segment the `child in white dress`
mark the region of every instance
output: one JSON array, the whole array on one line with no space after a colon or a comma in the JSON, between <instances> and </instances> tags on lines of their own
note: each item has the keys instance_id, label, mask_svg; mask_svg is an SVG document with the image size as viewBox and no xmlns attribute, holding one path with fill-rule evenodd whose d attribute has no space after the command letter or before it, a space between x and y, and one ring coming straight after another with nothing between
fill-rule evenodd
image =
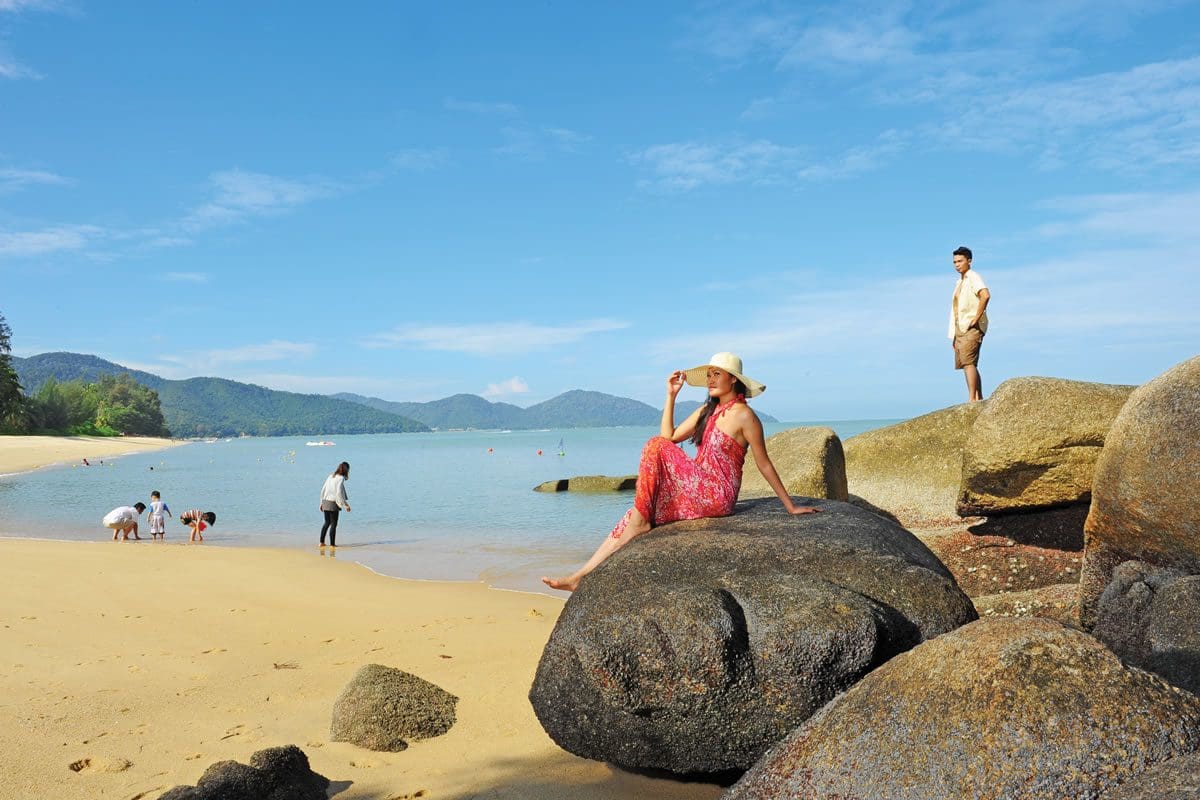
<instances>
[{"instance_id":1,"label":"child in white dress","mask_svg":"<svg viewBox=\"0 0 1200 800\"><path fill-rule=\"evenodd\" d=\"M152 538L157 539L160 535L165 539L165 515L174 517L168 506L161 499L159 491L152 491L148 517L149 525Z\"/></svg>"}]
</instances>

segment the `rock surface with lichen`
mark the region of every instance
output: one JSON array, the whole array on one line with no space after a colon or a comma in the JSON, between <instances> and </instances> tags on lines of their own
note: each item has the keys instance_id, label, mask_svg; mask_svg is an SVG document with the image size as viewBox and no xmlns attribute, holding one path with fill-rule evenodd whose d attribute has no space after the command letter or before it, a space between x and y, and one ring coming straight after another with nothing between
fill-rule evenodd
<instances>
[{"instance_id":1,"label":"rock surface with lichen","mask_svg":"<svg viewBox=\"0 0 1200 800\"><path fill-rule=\"evenodd\" d=\"M766 450L788 494L807 497L832 499L844 501L848 499L845 459L841 440L833 430L827 427L812 426L792 428L772 435L765 440ZM776 494L756 468L748 464L744 472L740 498L772 497Z\"/></svg>"},{"instance_id":2,"label":"rock surface with lichen","mask_svg":"<svg viewBox=\"0 0 1200 800\"><path fill-rule=\"evenodd\" d=\"M987 400L971 428L964 450L961 479L956 508L961 516L992 515L1086 503L1091 497L1093 473L1108 431L1135 387L1040 377L1018 377L1003 382Z\"/></svg>"},{"instance_id":3,"label":"rock surface with lichen","mask_svg":"<svg viewBox=\"0 0 1200 800\"><path fill-rule=\"evenodd\" d=\"M1081 618L1086 626L1094 625L1096 604L1118 565L1132 559L1190 574L1200 573L1200 465L1200 357L1195 357L1176 366L1137 389L1127 401L1110 430L1095 472L1091 505L1085 526L1085 552L1081 591Z\"/></svg>"},{"instance_id":4,"label":"rock surface with lichen","mask_svg":"<svg viewBox=\"0 0 1200 800\"><path fill-rule=\"evenodd\" d=\"M846 503L819 500L820 514L789 516L775 498L740 502L734 516L669 524L631 541L585 578L565 606L541 658L529 698L541 723L558 745L575 754L628 767L690 773L748 769L764 751L839 693L887 659L976 618L975 610L943 565L910 533L890 521Z\"/></svg>"},{"instance_id":5,"label":"rock surface with lichen","mask_svg":"<svg viewBox=\"0 0 1200 800\"><path fill-rule=\"evenodd\" d=\"M1096 797L1163 761L1200 750L1200 698L1174 688L1152 674L1127 666L1091 636L1047 619L982 620L942 635L888 661L830 703L774 748L725 795L727 800L773 800L787 798L837 798L841 800L928 800L932 798L1005 798L1031 800Z\"/></svg>"}]
</instances>

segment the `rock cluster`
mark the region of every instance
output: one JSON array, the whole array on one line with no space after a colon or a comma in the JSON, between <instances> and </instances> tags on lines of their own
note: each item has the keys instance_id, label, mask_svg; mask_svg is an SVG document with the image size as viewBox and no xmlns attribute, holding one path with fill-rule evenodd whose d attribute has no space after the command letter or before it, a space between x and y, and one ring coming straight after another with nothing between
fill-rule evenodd
<instances>
[{"instance_id":1,"label":"rock cluster","mask_svg":"<svg viewBox=\"0 0 1200 800\"><path fill-rule=\"evenodd\" d=\"M578 476L544 482L535 487L533 491L544 492L561 492L565 491L584 492L633 491L636 487L637 475L623 476L615 476L598 475L594 476Z\"/></svg>"},{"instance_id":2,"label":"rock cluster","mask_svg":"<svg viewBox=\"0 0 1200 800\"><path fill-rule=\"evenodd\" d=\"M1134 388L1041 377L1020 377L1003 382L985 404L971 428L964 450L957 510L961 516L982 516L1064 506L1089 501L1096 463L1110 427Z\"/></svg>"},{"instance_id":3,"label":"rock cluster","mask_svg":"<svg viewBox=\"0 0 1200 800\"><path fill-rule=\"evenodd\" d=\"M327 778L311 770L306 755L295 744L256 751L251 757L249 765L230 760L217 762L207 768L195 786L178 786L161 795L159 800L325 800L330 782Z\"/></svg>"},{"instance_id":4,"label":"rock cluster","mask_svg":"<svg viewBox=\"0 0 1200 800\"><path fill-rule=\"evenodd\" d=\"M914 536L894 523L845 503L820 501L821 514L789 516L775 499L743 502L732 517L675 523L633 540L586 578L568 601L541 658L530 698L541 724L559 745L578 755L634 768L663 769L678 773L708 773L747 768L767 749L829 700L894 655L976 618L975 610L944 567Z\"/></svg>"},{"instance_id":5,"label":"rock cluster","mask_svg":"<svg viewBox=\"0 0 1200 800\"><path fill-rule=\"evenodd\" d=\"M1086 626L1094 625L1097 600L1108 584L1114 569L1123 561L1136 560L1193 574L1200 573L1200 465L1200 356L1181 363L1136 390L1120 412L1109 434L1095 473L1091 506L1085 527L1086 547L1081 593L1081 618Z\"/></svg>"},{"instance_id":6,"label":"rock cluster","mask_svg":"<svg viewBox=\"0 0 1200 800\"><path fill-rule=\"evenodd\" d=\"M844 444L848 489L852 502L884 513L909 528L959 522L955 504L961 479L963 452L972 427L984 404L974 403L955 406L918 417L902 423L862 433L847 439Z\"/></svg>"},{"instance_id":7,"label":"rock cluster","mask_svg":"<svg viewBox=\"0 0 1200 800\"><path fill-rule=\"evenodd\" d=\"M841 800L926 800L930 798L1020 798L1030 800L1095 797L1156 764L1200 749L1200 698L1175 689L1150 674L1126 666L1100 643L1084 633L1048 620L982 620L929 641L885 663L816 714L773 749L726 794L727 800L837 797Z\"/></svg>"},{"instance_id":8,"label":"rock cluster","mask_svg":"<svg viewBox=\"0 0 1200 800\"><path fill-rule=\"evenodd\" d=\"M1114 572L1113 579L1099 600L1093 634L1128 663L1156 673L1171 683L1194 693L1200 693L1200 575L1186 576L1174 571L1156 568L1141 562L1131 561L1120 565Z\"/></svg>"},{"instance_id":9,"label":"rock cluster","mask_svg":"<svg viewBox=\"0 0 1200 800\"><path fill-rule=\"evenodd\" d=\"M798 427L775 434L766 439L766 449L788 493L793 495L846 501L848 497L845 459L841 441L834 431L827 427ZM740 498L749 498L774 496L774 491L753 465L747 465L743 477Z\"/></svg>"},{"instance_id":10,"label":"rock cluster","mask_svg":"<svg viewBox=\"0 0 1200 800\"><path fill-rule=\"evenodd\" d=\"M458 698L435 685L402 670L376 664L362 666L334 703L330 735L331 741L346 741L374 751L398 752L407 749L408 741L435 737L446 733L456 721L455 711Z\"/></svg>"}]
</instances>

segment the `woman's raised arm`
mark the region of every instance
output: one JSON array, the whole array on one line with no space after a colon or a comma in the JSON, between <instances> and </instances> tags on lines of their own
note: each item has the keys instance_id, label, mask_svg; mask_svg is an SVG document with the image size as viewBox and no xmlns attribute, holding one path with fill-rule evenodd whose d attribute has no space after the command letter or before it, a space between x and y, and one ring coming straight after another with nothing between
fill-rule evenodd
<instances>
[{"instance_id":1,"label":"woman's raised arm","mask_svg":"<svg viewBox=\"0 0 1200 800\"><path fill-rule=\"evenodd\" d=\"M676 443L683 441L689 438L695 430L696 422L704 406L695 411L677 427L674 424L674 407L676 398L685 383L685 372L676 370L667 380L667 392L660 427L660 435Z\"/></svg>"}]
</instances>

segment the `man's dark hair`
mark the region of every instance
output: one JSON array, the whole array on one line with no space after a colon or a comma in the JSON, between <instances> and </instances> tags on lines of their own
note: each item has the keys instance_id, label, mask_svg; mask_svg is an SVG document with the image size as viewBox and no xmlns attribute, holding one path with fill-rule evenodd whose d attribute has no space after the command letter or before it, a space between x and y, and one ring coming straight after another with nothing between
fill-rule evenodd
<instances>
[{"instance_id":1,"label":"man's dark hair","mask_svg":"<svg viewBox=\"0 0 1200 800\"><path fill-rule=\"evenodd\" d=\"M961 246L953 251L952 255L957 256L961 255L966 257L969 260L973 260L972 251L968 248L964 246Z\"/></svg>"},{"instance_id":2,"label":"man's dark hair","mask_svg":"<svg viewBox=\"0 0 1200 800\"><path fill-rule=\"evenodd\" d=\"M134 506L135 510L136 509L140 515L140 513L145 510L146 506L141 502L137 502Z\"/></svg>"}]
</instances>

